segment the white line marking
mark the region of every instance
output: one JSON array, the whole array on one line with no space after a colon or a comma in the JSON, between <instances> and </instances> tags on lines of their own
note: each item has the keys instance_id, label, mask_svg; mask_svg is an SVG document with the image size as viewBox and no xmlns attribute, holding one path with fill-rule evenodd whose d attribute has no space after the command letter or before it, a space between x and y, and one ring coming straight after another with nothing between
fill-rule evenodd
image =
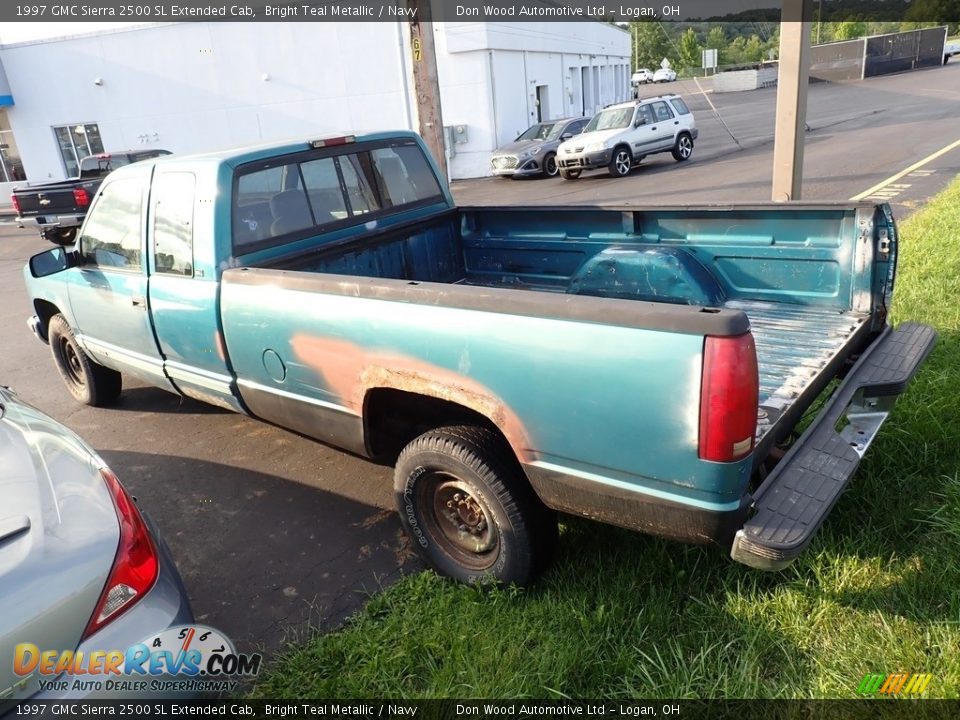
<instances>
[{"instance_id":1,"label":"white line marking","mask_svg":"<svg viewBox=\"0 0 960 720\"><path fill-rule=\"evenodd\" d=\"M855 202L862 200L874 194L888 185L893 183L908 174L960 146L960 138L952 143L892 176L863 192L851 198L850 201Z\"/></svg>"}]
</instances>

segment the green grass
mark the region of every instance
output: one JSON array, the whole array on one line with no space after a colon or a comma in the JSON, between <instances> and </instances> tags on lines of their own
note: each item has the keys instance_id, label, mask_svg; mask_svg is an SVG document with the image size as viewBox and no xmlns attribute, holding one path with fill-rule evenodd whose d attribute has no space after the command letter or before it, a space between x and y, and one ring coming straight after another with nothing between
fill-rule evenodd
<instances>
[{"instance_id":1,"label":"green grass","mask_svg":"<svg viewBox=\"0 0 960 720\"><path fill-rule=\"evenodd\" d=\"M934 675L926 696L960 698L960 185L959 180L903 224L894 321L910 319L933 324L940 333L938 345L868 453L855 480L804 556L785 573L763 574L726 561L718 552L654 539L586 521L567 520L556 565L531 590L483 590L455 585L430 573L410 576L378 595L341 630L289 647L259 680L253 695L264 697L408 698L851 697L865 672L924 671Z\"/></svg>"}]
</instances>

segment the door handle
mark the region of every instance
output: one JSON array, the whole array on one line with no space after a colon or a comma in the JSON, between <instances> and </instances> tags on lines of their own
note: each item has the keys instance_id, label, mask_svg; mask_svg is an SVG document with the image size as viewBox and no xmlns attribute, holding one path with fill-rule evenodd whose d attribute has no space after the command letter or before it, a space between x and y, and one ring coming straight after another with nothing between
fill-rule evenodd
<instances>
[{"instance_id":1,"label":"door handle","mask_svg":"<svg viewBox=\"0 0 960 720\"><path fill-rule=\"evenodd\" d=\"M677 125L679 125L679 120L675 120L674 124Z\"/></svg>"},{"instance_id":2,"label":"door handle","mask_svg":"<svg viewBox=\"0 0 960 720\"><path fill-rule=\"evenodd\" d=\"M654 131L658 129L656 128L658 127L654 126L652 128L651 126L651 131Z\"/></svg>"},{"instance_id":3,"label":"door handle","mask_svg":"<svg viewBox=\"0 0 960 720\"><path fill-rule=\"evenodd\" d=\"M136 307L140 307L146 310L146 301L145 297L141 296L131 296L131 302L132 306Z\"/></svg>"}]
</instances>

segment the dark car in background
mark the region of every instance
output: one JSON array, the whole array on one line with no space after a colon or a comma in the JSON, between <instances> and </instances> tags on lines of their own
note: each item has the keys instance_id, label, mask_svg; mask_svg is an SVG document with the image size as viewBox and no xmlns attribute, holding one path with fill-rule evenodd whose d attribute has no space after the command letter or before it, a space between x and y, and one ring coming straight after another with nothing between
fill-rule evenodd
<instances>
[{"instance_id":1,"label":"dark car in background","mask_svg":"<svg viewBox=\"0 0 960 720\"><path fill-rule=\"evenodd\" d=\"M102 181L112 170L142 160L170 154L166 149L150 149L101 153L83 158L80 163L80 173L78 177L56 182L30 185L14 188L11 198L17 216L16 221L20 227L35 226L44 238L56 244L68 245L73 243L91 201Z\"/></svg>"},{"instance_id":2,"label":"dark car in background","mask_svg":"<svg viewBox=\"0 0 960 720\"><path fill-rule=\"evenodd\" d=\"M498 148L493 153L491 159L491 171L493 175L505 177L518 177L543 175L551 178L557 175L556 152L560 143L580 133L591 119L586 117L577 117L537 123L529 128L511 143Z\"/></svg>"}]
</instances>

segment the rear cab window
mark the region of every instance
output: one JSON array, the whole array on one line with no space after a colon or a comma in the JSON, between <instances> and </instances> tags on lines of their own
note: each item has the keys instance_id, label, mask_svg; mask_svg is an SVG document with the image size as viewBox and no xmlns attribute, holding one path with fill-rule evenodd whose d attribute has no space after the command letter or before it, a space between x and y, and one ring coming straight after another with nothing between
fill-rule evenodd
<instances>
[{"instance_id":1,"label":"rear cab window","mask_svg":"<svg viewBox=\"0 0 960 720\"><path fill-rule=\"evenodd\" d=\"M318 232L368 221L400 209L414 208L441 200L444 194L420 146L412 142L388 142L318 149L249 164L238 169L234 183L232 222L232 238L235 255L309 236Z\"/></svg>"}]
</instances>

